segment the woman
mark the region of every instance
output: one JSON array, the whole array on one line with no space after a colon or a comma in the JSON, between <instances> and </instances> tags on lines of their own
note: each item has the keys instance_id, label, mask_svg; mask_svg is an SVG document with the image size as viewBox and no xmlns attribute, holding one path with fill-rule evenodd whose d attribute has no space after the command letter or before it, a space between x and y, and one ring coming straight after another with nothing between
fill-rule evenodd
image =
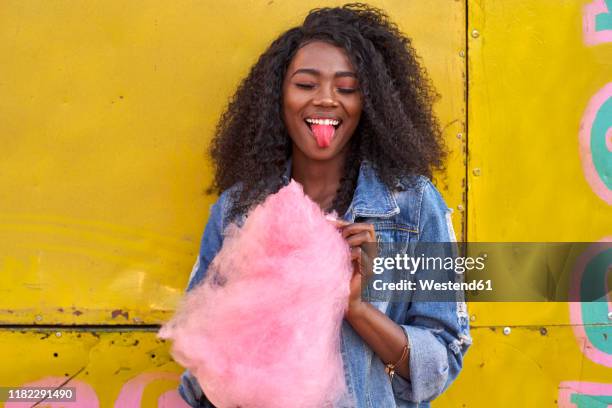
<instances>
[{"instance_id":1,"label":"woman","mask_svg":"<svg viewBox=\"0 0 612 408\"><path fill-rule=\"evenodd\" d=\"M342 328L342 350L347 388L351 398L347 405L359 407L422 407L448 387L461 369L463 356L470 343L464 302L390 302L386 299L370 303L361 299L360 246L368 242L449 242L455 239L448 208L429 179L432 169L441 166L443 154L440 132L432 111L434 92L409 41L381 10L358 4L312 10L301 26L287 31L271 44L242 82L219 123L211 150L215 166L214 190L221 194L212 210L202 241L200 255L190 278L188 291L202 280L211 261L222 245L224 228L232 221L241 224L248 209L279 189L293 178L303 186L305 193L326 212L335 212L343 217L338 224L355 260L351 291ZM179 393L193 406L210 406L194 378L186 372Z\"/></svg>"}]
</instances>

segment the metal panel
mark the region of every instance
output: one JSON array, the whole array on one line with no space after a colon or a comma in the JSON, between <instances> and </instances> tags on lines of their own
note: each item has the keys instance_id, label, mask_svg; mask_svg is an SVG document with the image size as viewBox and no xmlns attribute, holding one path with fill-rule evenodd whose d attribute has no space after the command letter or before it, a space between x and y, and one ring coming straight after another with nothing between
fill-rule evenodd
<instances>
[{"instance_id":1,"label":"metal panel","mask_svg":"<svg viewBox=\"0 0 612 408\"><path fill-rule=\"evenodd\" d=\"M468 239L475 241L596 241L612 234L612 208L589 186L582 168L579 135L582 121L589 102L612 78L612 43L586 46L582 21L586 18L584 1L540 1L518 0L510 2L501 0L479 1L469 1L469 80ZM604 156L611 160L610 151Z\"/></svg>"},{"instance_id":2,"label":"metal panel","mask_svg":"<svg viewBox=\"0 0 612 408\"><path fill-rule=\"evenodd\" d=\"M611 152L609 140L610 117L602 107L611 95L608 84L612 78L612 26L594 25L596 14L601 22L607 22L609 1L535 1L469 0L468 5L468 168L468 240L481 242L598 241L612 237L612 209L609 201ZM436 402L435 406L559 407L604 407L612 401L612 325L608 314L611 304L563 303L472 303L470 309L474 345L467 355L466 366L457 382ZM593 125L595 116L599 121L600 129Z\"/></svg>"},{"instance_id":3,"label":"metal panel","mask_svg":"<svg viewBox=\"0 0 612 408\"><path fill-rule=\"evenodd\" d=\"M572 407L576 408L599 407L595 403L599 397L611 388L606 382L611 382L612 376L609 368L595 363L586 358L581 352L584 342L576 341L572 328L567 326L514 327L506 336L502 328L476 328L472 332L476 346L469 351L465 363L464 370L455 383L438 399L432 405L436 407L492 407L499 408L522 407ZM591 395L591 405L570 404L570 400L578 395ZM577 382L600 384L590 392L577 390Z\"/></svg>"},{"instance_id":4,"label":"metal panel","mask_svg":"<svg viewBox=\"0 0 612 408\"><path fill-rule=\"evenodd\" d=\"M156 338L154 332L143 330L114 331L110 329L80 330L58 328L54 329L25 329L0 330L0 356L6 369L0 370L0 384L4 387L54 387L67 382L66 387L75 387L76 402L54 403L53 407L66 406L78 408L116 407L120 408L137 407L167 407L186 408L187 404L183 403L177 392L178 381L182 368L172 361L168 351L168 345ZM0 406L11 408L31 406L35 403L6 402ZM43 403L41 407L50 406Z\"/></svg>"},{"instance_id":5,"label":"metal panel","mask_svg":"<svg viewBox=\"0 0 612 408\"><path fill-rule=\"evenodd\" d=\"M0 129L2 148L0 152L0 283L0 322L15 324L152 324L167 320L182 293L198 249L212 196L202 194L211 179L210 166L204 155L218 117L237 84L272 39L303 18L309 9L343 2L295 1L274 2L214 1L79 2L63 1L50 2L3 1L0 17ZM372 2L383 7L412 38L442 97L436 108L452 153L447 176L438 175L438 183L450 206L464 208L463 140L456 137L464 129L465 60L459 55L464 49L465 6L462 1L408 2L398 0ZM457 234L462 235L462 216L454 219Z\"/></svg>"},{"instance_id":6,"label":"metal panel","mask_svg":"<svg viewBox=\"0 0 612 408\"><path fill-rule=\"evenodd\" d=\"M182 406L175 392L180 367L170 361L166 345L155 339L152 326L168 319L181 295L199 247L200 238L213 197L202 194L211 179L210 164L204 154L218 117L233 90L270 41L283 30L299 22L311 8L344 3L340 1L176 1L171 3L152 0L135 3L118 1L3 2L0 23L0 136L0 285L0 354L6 368L0 372L0 385L56 385L67 380L80 391L80 406L93 407ZM465 209L465 1L408 2L400 0L380 0L371 3L383 7L413 41L442 97L436 108L451 154L447 172L435 178L450 207L457 211L453 221L459 237L464 237Z\"/></svg>"}]
</instances>

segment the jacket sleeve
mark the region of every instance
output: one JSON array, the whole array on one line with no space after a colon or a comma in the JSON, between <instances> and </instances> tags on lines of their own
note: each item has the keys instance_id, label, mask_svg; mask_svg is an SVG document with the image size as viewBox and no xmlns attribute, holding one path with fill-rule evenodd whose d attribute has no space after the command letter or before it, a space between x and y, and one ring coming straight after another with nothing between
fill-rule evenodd
<instances>
[{"instance_id":1,"label":"jacket sleeve","mask_svg":"<svg viewBox=\"0 0 612 408\"><path fill-rule=\"evenodd\" d=\"M191 290L201 282L205 277L209 265L219 251L223 242L223 209L226 196L224 193L212 207L208 221L201 241L199 253L189 279L187 291ZM178 391L180 395L191 407L200 408L215 408L204 395L202 390L196 378L187 369L181 377Z\"/></svg>"},{"instance_id":2,"label":"jacket sleeve","mask_svg":"<svg viewBox=\"0 0 612 408\"><path fill-rule=\"evenodd\" d=\"M211 208L210 214L200 245L199 253L189 279L187 291L192 289L204 279L209 265L221 248L223 241L222 227L223 221L223 202L225 197L221 196Z\"/></svg>"},{"instance_id":3,"label":"jacket sleeve","mask_svg":"<svg viewBox=\"0 0 612 408\"><path fill-rule=\"evenodd\" d=\"M464 355L472 341L469 335L468 314L462 291L458 293L457 301L426 302L426 295L420 295L416 292L408 308L403 328L408 339L410 350L409 365L410 379L406 380L399 376L394 376L393 387L396 398L414 402L431 401L443 392L453 381L461 371ZM451 221L450 212L439 193L429 180L423 188L419 219L419 230L418 243L440 242L445 244L435 246L436 256L449 257L456 256L455 245L456 240ZM440 279L441 275L434 272L428 278Z\"/></svg>"}]
</instances>

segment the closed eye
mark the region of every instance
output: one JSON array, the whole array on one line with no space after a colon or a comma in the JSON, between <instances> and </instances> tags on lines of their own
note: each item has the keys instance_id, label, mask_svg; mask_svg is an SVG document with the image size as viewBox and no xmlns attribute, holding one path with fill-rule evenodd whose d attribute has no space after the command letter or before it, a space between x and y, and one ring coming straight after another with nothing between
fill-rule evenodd
<instances>
[{"instance_id":1,"label":"closed eye","mask_svg":"<svg viewBox=\"0 0 612 408\"><path fill-rule=\"evenodd\" d=\"M353 93L357 91L357 89L353 88L338 88L338 92L341 93L345 94L349 94Z\"/></svg>"},{"instance_id":2,"label":"closed eye","mask_svg":"<svg viewBox=\"0 0 612 408\"><path fill-rule=\"evenodd\" d=\"M299 88L306 89L313 89L314 87L314 85L313 84L303 83L298 83L294 84Z\"/></svg>"}]
</instances>

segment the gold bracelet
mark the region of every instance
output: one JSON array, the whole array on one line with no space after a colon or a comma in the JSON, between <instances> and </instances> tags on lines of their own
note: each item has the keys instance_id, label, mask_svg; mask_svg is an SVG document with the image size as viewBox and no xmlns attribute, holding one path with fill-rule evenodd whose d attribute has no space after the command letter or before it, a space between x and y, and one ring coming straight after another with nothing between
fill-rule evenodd
<instances>
[{"instance_id":1,"label":"gold bracelet","mask_svg":"<svg viewBox=\"0 0 612 408\"><path fill-rule=\"evenodd\" d=\"M389 375L391 381L392 381L395 374L395 370L398 365L407 357L408 351L408 344L406 344L403 349L403 350L402 354L400 358L395 364L391 363L386 364L385 368L385 372Z\"/></svg>"}]
</instances>

